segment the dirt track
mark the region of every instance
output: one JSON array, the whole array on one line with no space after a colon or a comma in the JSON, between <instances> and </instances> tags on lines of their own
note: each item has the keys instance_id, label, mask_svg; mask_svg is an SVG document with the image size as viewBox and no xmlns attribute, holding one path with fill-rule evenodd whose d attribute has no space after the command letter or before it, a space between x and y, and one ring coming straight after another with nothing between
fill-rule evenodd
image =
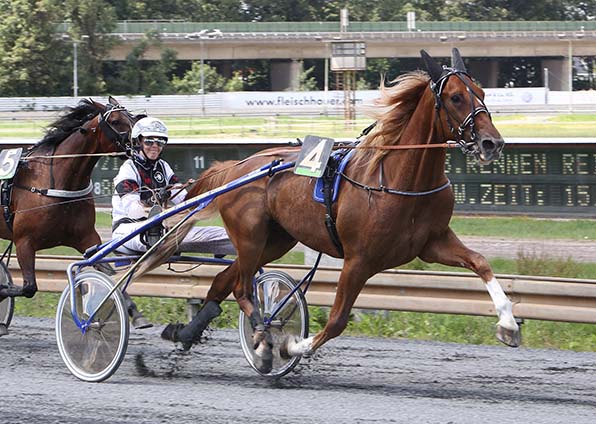
<instances>
[{"instance_id":1,"label":"dirt track","mask_svg":"<svg viewBox=\"0 0 596 424\"><path fill-rule=\"evenodd\" d=\"M279 381L269 381L257 376L242 357L237 332L230 330L214 330L206 344L198 346L188 354L174 353L172 344L159 339L160 328L132 332L128 352L119 370L106 382L95 384L81 382L71 375L61 361L55 341L53 320L15 317L10 335L0 338L3 361L0 370L2 397L0 404L0 423L177 423L182 424L199 422L222 423L390 423L471 424L488 423L515 424L523 423L542 424L560 423L593 424L596 418L596 354L553 350L513 349L502 346L479 346L406 340L340 337L328 343L314 357L302 361L294 372ZM141 362L152 372L138 367Z\"/></svg>"}]
</instances>

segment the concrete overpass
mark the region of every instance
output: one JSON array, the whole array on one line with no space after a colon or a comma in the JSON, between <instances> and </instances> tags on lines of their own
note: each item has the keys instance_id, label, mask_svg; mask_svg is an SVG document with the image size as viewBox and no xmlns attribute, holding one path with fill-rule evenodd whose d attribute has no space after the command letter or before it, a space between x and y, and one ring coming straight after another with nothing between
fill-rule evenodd
<instances>
[{"instance_id":1,"label":"concrete overpass","mask_svg":"<svg viewBox=\"0 0 596 424\"><path fill-rule=\"evenodd\" d=\"M272 74L274 85L276 76L285 78L275 89L284 89L283 85L300 73L299 61L303 59L326 59L330 57L331 43L338 41L362 41L366 43L366 58L410 58L419 57L419 50L424 49L436 57L449 57L452 47L458 47L466 58L470 58L470 70L485 87L496 87L499 68L499 57L540 57L542 68L549 68L551 90L568 90L571 84L572 68L572 56L596 56L596 22L544 22L537 26L530 22L514 22L509 26L496 22L444 23L419 23L429 29L403 30L400 25L405 23L396 22L383 26L378 23L351 23L352 28L365 30L340 32L338 23L335 32L329 23L273 23L278 25L266 27L248 24L216 23L203 24L195 23L165 24L153 23L152 27L120 23L114 37L119 41L109 54L110 60L124 60L149 28L158 33L165 47L173 48L181 60L231 61L249 59L273 59ZM146 60L158 60L162 52L156 47L150 47L145 56ZM218 25L224 29L215 29Z\"/></svg>"}]
</instances>

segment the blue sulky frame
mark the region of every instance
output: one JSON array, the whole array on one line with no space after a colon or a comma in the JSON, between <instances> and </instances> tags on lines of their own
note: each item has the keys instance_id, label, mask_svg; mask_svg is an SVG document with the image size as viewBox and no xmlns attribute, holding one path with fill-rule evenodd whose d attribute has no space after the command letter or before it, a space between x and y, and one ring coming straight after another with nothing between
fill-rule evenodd
<instances>
[{"instance_id":1,"label":"blue sulky frame","mask_svg":"<svg viewBox=\"0 0 596 424\"><path fill-rule=\"evenodd\" d=\"M129 235L109 241L94 248L92 252L86 254L87 258L83 260L69 264L67 268L67 275L70 288L71 310L72 317L76 325L85 334L96 313L110 296L124 284L124 291L131 282L135 270L145 258L156 250L162 240L177 229L184 222L196 213L208 206L216 197L254 181L294 167L295 162L284 163L280 160L275 160L268 164L224 185L191 199L185 201L145 221L143 225ZM83 268L90 267L100 264L112 263L118 266L128 265L136 262L96 307L94 312L86 320L81 320L76 311L75 292L75 277ZM107 257L126 242L155 225L180 212L192 208L194 208L174 227L165 234L161 240L140 256L125 256ZM313 267L287 296L284 300L277 305L271 315L263 319L266 326L270 325L276 315L283 307L288 299L298 290L305 286L303 294L310 284L318 266L321 255L319 255ZM194 262L220 264L231 264L233 260L222 258L197 257L189 256L172 256L168 262Z\"/></svg>"},{"instance_id":2,"label":"blue sulky frame","mask_svg":"<svg viewBox=\"0 0 596 424\"><path fill-rule=\"evenodd\" d=\"M237 179L194 198L185 201L150 218L131 234L99 245L87 251L82 260L70 264L67 268L69 287L64 290L58 306L56 332L59 350L63 360L73 375L84 381L98 382L110 377L119 366L125 354L128 341L128 321L123 321L127 315L121 300L115 303L120 318L108 325L117 325L120 329L107 338L98 338L92 328L100 333L106 321L96 319L98 312L117 291L124 292L132 281L135 272L140 264L160 246L162 241L176 230L192 216L206 207L218 196L262 178L293 168L297 162L287 162L277 159ZM262 308L264 327L273 333L275 341L272 369L265 373L257 364L259 358L252 340L254 330L250 319L241 310L239 319L240 341L245 357L253 369L262 376L275 378L285 375L297 365L300 357L288 357L282 354L281 345L283 338L308 338L308 308L305 296L320 262L321 252L310 271L297 284L292 277L280 271L260 272L253 280L253 301L256 308ZM188 213L157 242L141 255L109 256L130 239L171 217L188 209ZM90 309L85 311L86 318L77 312L76 289L79 276L84 279L89 278L104 286L105 291L98 292L99 302L92 302ZM100 272L92 271L88 274L82 270L102 264L113 264L118 267L131 265L115 284ZM165 262L171 263L180 262L200 264L207 263L229 265L234 260L219 258L174 255ZM63 327L62 316L70 323L69 314L74 324Z\"/></svg>"}]
</instances>

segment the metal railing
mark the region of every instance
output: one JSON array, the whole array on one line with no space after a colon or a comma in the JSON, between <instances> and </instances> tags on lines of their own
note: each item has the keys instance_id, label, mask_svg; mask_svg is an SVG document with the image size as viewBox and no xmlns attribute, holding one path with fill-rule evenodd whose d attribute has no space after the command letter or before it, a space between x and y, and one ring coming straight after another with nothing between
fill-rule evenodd
<instances>
[{"instance_id":1,"label":"metal railing","mask_svg":"<svg viewBox=\"0 0 596 424\"><path fill-rule=\"evenodd\" d=\"M392 310L488 316L496 316L493 304L480 278L470 273L388 270L373 276L365 285L354 306L361 309ZM584 323L596 323L596 280L556 278L512 275L499 275L498 278L503 288L514 304L513 313L518 318ZM214 277L224 267L213 265L203 265L195 269L178 274L169 271L163 266L134 281L128 291L131 295L193 299L204 299ZM65 271L67 264L80 258L40 256L36 260L37 283L41 291L60 292L67 286ZM306 297L310 306L332 306L340 270L336 268L321 268L317 272ZM296 265L273 265L265 269L283 270L296 279L301 279L310 267ZM11 261L10 271L16 284L22 284L21 272L15 261ZM187 265L180 264L176 268L183 271Z\"/></svg>"},{"instance_id":2,"label":"metal railing","mask_svg":"<svg viewBox=\"0 0 596 424\"><path fill-rule=\"evenodd\" d=\"M213 30L217 29L225 33L280 32L340 32L340 23L335 21L327 22L194 22L168 21L119 21L112 32L125 34L140 33L155 31L162 33L192 33L204 30ZM415 31L494 31L499 32L522 31L585 31L596 30L596 21L417 21ZM407 21L401 21L359 22L351 21L347 28L348 32L408 32ZM68 32L70 24L66 23L59 23L56 28L59 33Z\"/></svg>"}]
</instances>

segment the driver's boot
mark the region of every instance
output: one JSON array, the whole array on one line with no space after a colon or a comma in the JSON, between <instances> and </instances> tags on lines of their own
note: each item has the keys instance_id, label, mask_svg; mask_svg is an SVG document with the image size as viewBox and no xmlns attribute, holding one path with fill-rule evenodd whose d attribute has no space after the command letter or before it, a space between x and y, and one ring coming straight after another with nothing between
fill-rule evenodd
<instances>
[{"instance_id":1,"label":"driver's boot","mask_svg":"<svg viewBox=\"0 0 596 424\"><path fill-rule=\"evenodd\" d=\"M189 324L185 325L179 323L173 324L168 324L164 329L161 335L163 339L175 342L181 342L184 350L188 350L195 344L199 342L203 332L212 320L221 314L222 310L218 303L214 301L208 301L194 317Z\"/></svg>"}]
</instances>

